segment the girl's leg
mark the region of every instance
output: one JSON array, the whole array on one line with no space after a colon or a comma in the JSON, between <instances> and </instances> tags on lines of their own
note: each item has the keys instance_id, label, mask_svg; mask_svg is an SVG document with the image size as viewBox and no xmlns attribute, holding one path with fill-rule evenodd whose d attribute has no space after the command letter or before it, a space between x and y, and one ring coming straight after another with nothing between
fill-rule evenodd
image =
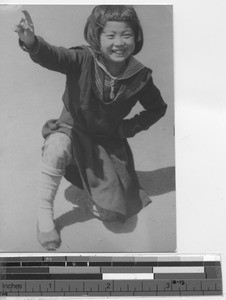
<instances>
[{"instance_id":1,"label":"girl's leg","mask_svg":"<svg viewBox=\"0 0 226 300\"><path fill-rule=\"evenodd\" d=\"M59 235L55 229L55 225L53 220L54 216L53 211L53 205L57 191L61 181L62 177L65 173L66 166L68 166L72 160L71 147L71 140L67 135L63 133L58 132L48 136L44 143L43 150L41 168L39 184L39 199L38 222L38 238L40 243L48 250L52 250L56 248L60 244L61 240Z\"/></svg>"}]
</instances>

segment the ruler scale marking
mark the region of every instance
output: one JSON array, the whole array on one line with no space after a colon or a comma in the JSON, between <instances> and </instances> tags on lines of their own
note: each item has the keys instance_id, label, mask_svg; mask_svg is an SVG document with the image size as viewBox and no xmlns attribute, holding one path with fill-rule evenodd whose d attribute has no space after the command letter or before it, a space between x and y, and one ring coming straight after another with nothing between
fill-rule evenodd
<instances>
[{"instance_id":1,"label":"ruler scale marking","mask_svg":"<svg viewBox=\"0 0 226 300\"><path fill-rule=\"evenodd\" d=\"M103 295L114 296L120 295L125 296L133 295L134 296L167 296L180 295L184 296L199 295L222 295L222 283L221 264L218 257L211 255L206 258L192 256L178 257L167 256L153 257L101 257L74 256L18 257L0 257L0 295L5 296L15 295L20 296L34 296L38 294L49 296L77 296L81 295L86 296L99 296Z\"/></svg>"}]
</instances>

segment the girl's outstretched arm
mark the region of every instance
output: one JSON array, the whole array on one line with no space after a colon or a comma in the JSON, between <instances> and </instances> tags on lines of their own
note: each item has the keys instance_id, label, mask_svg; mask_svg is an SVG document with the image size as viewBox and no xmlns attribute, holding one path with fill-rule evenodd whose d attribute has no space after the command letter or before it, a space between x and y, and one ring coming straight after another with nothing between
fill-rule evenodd
<instances>
[{"instance_id":1,"label":"girl's outstretched arm","mask_svg":"<svg viewBox=\"0 0 226 300\"><path fill-rule=\"evenodd\" d=\"M14 30L18 33L19 39L19 43L22 49L29 52L31 59L36 63L48 69L66 74L73 70L77 72L80 70L81 65L83 58L82 49L78 47L77 50L73 49L67 49L63 47L58 47L48 44L44 39L40 37L35 35L34 29L34 25L32 21L31 17L25 9L23 12L24 16Z\"/></svg>"}]
</instances>

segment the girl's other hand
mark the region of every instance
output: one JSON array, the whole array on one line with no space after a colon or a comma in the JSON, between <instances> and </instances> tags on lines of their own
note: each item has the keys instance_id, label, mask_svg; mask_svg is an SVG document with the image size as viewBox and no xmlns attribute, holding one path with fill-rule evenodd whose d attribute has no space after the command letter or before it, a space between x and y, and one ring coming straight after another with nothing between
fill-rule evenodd
<instances>
[{"instance_id":1,"label":"girl's other hand","mask_svg":"<svg viewBox=\"0 0 226 300\"><path fill-rule=\"evenodd\" d=\"M15 32L17 32L20 39L28 48L32 47L34 45L35 39L34 27L33 22L30 15L29 14L26 10L23 10L24 17L20 20L19 24L15 26Z\"/></svg>"}]
</instances>

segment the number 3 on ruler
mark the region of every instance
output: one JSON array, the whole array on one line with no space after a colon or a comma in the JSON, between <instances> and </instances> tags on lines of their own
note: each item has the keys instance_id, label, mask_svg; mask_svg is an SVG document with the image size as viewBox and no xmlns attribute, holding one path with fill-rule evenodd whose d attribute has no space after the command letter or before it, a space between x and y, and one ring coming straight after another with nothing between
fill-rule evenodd
<instances>
[{"instance_id":1,"label":"number 3 on ruler","mask_svg":"<svg viewBox=\"0 0 226 300\"><path fill-rule=\"evenodd\" d=\"M166 283L166 287L167 289L171 288L171 283L169 282Z\"/></svg>"}]
</instances>

